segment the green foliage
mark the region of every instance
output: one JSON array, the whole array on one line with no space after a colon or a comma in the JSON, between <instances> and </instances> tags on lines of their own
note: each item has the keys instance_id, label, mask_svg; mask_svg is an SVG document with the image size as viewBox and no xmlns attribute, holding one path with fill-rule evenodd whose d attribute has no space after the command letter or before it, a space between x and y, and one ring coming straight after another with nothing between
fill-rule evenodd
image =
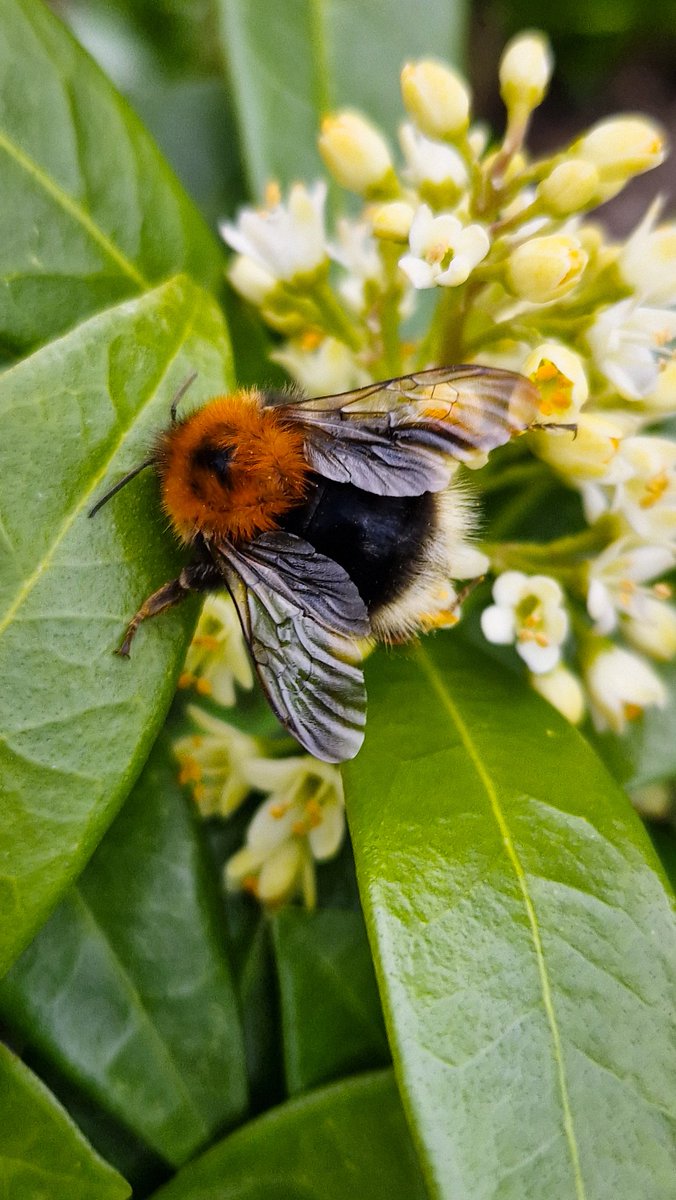
<instances>
[{"instance_id":1,"label":"green foliage","mask_svg":"<svg viewBox=\"0 0 676 1200\"><path fill-rule=\"evenodd\" d=\"M673 1179L669 1117L676 1061L667 1062L674 953L673 923L665 882L644 830L624 797L576 731L520 683L450 637L376 664L370 679L371 715L365 751L347 769L349 809L360 882L402 1093L436 1196L537 1196L544 1177L557 1197L598 1198L641 1196L667 1200Z\"/></svg>"},{"instance_id":2,"label":"green foliage","mask_svg":"<svg viewBox=\"0 0 676 1200\"><path fill-rule=\"evenodd\" d=\"M657 860L637 820L587 744L507 673L450 638L370 662L370 728L364 752L348 772L350 822L371 950L359 909L349 848L319 876L320 911L262 914L250 897L219 897L222 862L240 846L250 809L231 823L199 823L178 786L168 743L182 720L180 703L143 770L170 704L196 610L190 604L142 628L129 663L112 654L130 617L147 594L175 573L181 562L159 509L156 481L142 474L91 522L86 513L101 493L146 456L177 387L197 369L188 406L232 385L234 376L251 381L272 379L261 327L228 300L232 351L221 308L223 255L207 224L127 104L54 16L36 0L0 0L0 159L4 184L0 244L0 350L11 365L0 378L0 774L0 965L0 1010L7 1035L52 1089L0 1046L0 1178L11 1200L115 1200L129 1195L120 1167L140 1200L167 1174L157 1199L425 1197L420 1160L432 1195L504 1200L552 1194L558 1200L666 1200L673 1190L666 1122L675 1087L666 1062L667 957L666 890ZM62 7L93 48L109 35L107 62L143 110L207 219L275 176L283 182L316 174L315 127L329 105L361 106L393 135L400 113L396 76L405 56L462 57L463 4L397 4L316 3L93 1ZM628 740L601 742L622 779L650 780L673 768L673 709L647 718ZM269 711L255 694L232 717L243 731L267 738L273 733ZM360 1074L390 1061L376 974L397 1073ZM674 858L669 832L657 838L665 862Z\"/></svg>"},{"instance_id":3,"label":"green foliage","mask_svg":"<svg viewBox=\"0 0 676 1200\"><path fill-rule=\"evenodd\" d=\"M392 1076L388 1071L352 1078L284 1104L230 1136L181 1171L171 1183L154 1194L153 1200L221 1200L226 1194L229 1200L269 1200L273 1197L309 1200L345 1200L349 1197L368 1195L373 1200L389 1200L398 1194L410 1200L426 1200L426 1196Z\"/></svg>"},{"instance_id":4,"label":"green foliage","mask_svg":"<svg viewBox=\"0 0 676 1200\"><path fill-rule=\"evenodd\" d=\"M0 1044L0 1176L5 1194L15 1200L61 1200L94 1200L123 1200L130 1195L130 1189L121 1176L95 1154L70 1119L37 1078L5 1047Z\"/></svg>"}]
</instances>

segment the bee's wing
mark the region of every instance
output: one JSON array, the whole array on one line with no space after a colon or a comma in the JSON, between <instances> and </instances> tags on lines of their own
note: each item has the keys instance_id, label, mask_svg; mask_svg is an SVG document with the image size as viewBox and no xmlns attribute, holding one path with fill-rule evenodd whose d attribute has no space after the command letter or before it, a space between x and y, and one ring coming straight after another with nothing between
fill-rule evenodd
<instances>
[{"instance_id":1,"label":"bee's wing","mask_svg":"<svg viewBox=\"0 0 676 1200\"><path fill-rule=\"evenodd\" d=\"M451 460L466 462L478 451L487 452L503 444L533 423L538 405L538 392L532 383L513 372L471 364L430 370L366 386L352 392L283 404L281 409L289 419L304 427L305 454L314 471L337 482L349 482L365 490L382 495L415 495L447 486L452 468Z\"/></svg>"},{"instance_id":2,"label":"bee's wing","mask_svg":"<svg viewBox=\"0 0 676 1200\"><path fill-rule=\"evenodd\" d=\"M325 761L338 762L354 757L363 742L366 707L366 695L357 639L371 632L366 608L356 588L344 569L296 536L281 531L261 535L243 547L221 546L219 561L242 626L261 683L275 714L306 750Z\"/></svg>"}]
</instances>

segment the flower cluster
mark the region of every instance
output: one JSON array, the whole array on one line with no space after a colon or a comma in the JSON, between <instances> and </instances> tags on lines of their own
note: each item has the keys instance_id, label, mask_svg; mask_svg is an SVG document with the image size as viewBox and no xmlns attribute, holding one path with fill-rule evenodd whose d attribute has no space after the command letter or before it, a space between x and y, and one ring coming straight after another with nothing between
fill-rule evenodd
<instances>
[{"instance_id":1,"label":"flower cluster","mask_svg":"<svg viewBox=\"0 0 676 1200\"><path fill-rule=\"evenodd\" d=\"M676 413L676 225L660 224L660 202L654 203L628 241L614 242L589 217L590 210L619 193L633 177L660 164L666 152L664 133L654 121L636 115L607 118L549 156L533 158L525 146L529 123L549 84L553 62L546 39L532 32L513 39L500 62L500 89L507 113L504 134L496 144L473 118L470 90L453 68L431 59L408 63L400 78L407 119L399 129L400 157L363 114L347 110L324 119L318 150L335 182L362 198L358 216L343 216L327 231L326 184L294 185L285 201L273 183L260 210L246 209L220 232L236 254L229 268L230 282L279 336L273 356L309 394L325 394L435 366L471 361L515 370L535 381L541 404L535 428L471 472L473 490L499 514L481 549L495 577L492 600L480 616L486 640L513 646L535 688L575 722L589 711L597 727L620 731L645 708L667 704L665 687L651 660L669 660L676 652L676 618L665 578L676 563L676 445L663 433L665 420ZM564 535L548 542L518 541L519 523L529 506L550 518L564 487L579 495L579 516ZM185 671L206 686L216 686L217 667L204 665L197 646ZM259 870L260 851L248 843L228 878ZM259 816L251 829L271 828L269 817ZM300 857L287 851L299 879ZM276 782L266 811L278 804Z\"/></svg>"}]
</instances>

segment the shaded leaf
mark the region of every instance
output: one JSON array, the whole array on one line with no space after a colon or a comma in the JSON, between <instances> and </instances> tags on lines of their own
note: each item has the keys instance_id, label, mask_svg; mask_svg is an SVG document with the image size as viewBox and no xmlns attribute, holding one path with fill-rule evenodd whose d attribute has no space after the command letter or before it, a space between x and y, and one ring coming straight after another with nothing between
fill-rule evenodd
<instances>
[{"instance_id":1,"label":"shaded leaf","mask_svg":"<svg viewBox=\"0 0 676 1200\"><path fill-rule=\"evenodd\" d=\"M348 804L357 868L400 1085L434 1195L497 1200L539 1200L544 1193L565 1200L665 1200L674 1188L674 1143L670 1115L676 1078L670 1029L675 931L661 869L638 817L579 734L528 689L451 636L407 653L369 661L370 724L364 751L347 769Z\"/></svg>"},{"instance_id":2,"label":"shaded leaf","mask_svg":"<svg viewBox=\"0 0 676 1200\"><path fill-rule=\"evenodd\" d=\"M186 1167L166 1186L154 1194L153 1200L349 1200L367 1195L370 1200L389 1200L400 1196L410 1200L425 1200L426 1195L391 1073L387 1071L353 1078L288 1102L249 1123Z\"/></svg>"},{"instance_id":3,"label":"shaded leaf","mask_svg":"<svg viewBox=\"0 0 676 1200\"><path fill-rule=\"evenodd\" d=\"M121 1176L95 1153L64 1111L40 1081L5 1047L0 1044L0 1177L4 1194L14 1200L55 1200L58 1196L72 1200L123 1200L130 1195L130 1188Z\"/></svg>"},{"instance_id":4,"label":"shaded leaf","mask_svg":"<svg viewBox=\"0 0 676 1200\"><path fill-rule=\"evenodd\" d=\"M325 909L312 913L288 907L273 919L274 946L281 999L284 1056L287 1087L290 1094L306 1091L333 1078L388 1064L390 1058L371 957L361 914L347 910Z\"/></svg>"},{"instance_id":5,"label":"shaded leaf","mask_svg":"<svg viewBox=\"0 0 676 1200\"><path fill-rule=\"evenodd\" d=\"M139 635L130 662L113 655L127 622L145 596L175 573L180 560L159 508L156 481L146 474L133 482L91 522L86 512L105 487L146 456L155 431L166 424L171 394L194 368L201 374L192 391L196 402L228 385L231 367L229 345L219 312L204 292L179 279L134 302L128 302L94 318L0 377L0 674L2 678L0 762L4 817L0 834L0 971L11 962L93 849L137 775L169 703L195 611L189 605L150 623Z\"/></svg>"},{"instance_id":6,"label":"shaded leaf","mask_svg":"<svg viewBox=\"0 0 676 1200\"><path fill-rule=\"evenodd\" d=\"M220 1129L242 1117L247 1101L244 1051L234 988L224 953L193 817L178 787L166 737L160 738L138 783L78 883L0 985L0 1008L7 1022L78 1085L171 1164L181 1164Z\"/></svg>"},{"instance_id":7,"label":"shaded leaf","mask_svg":"<svg viewBox=\"0 0 676 1200\"><path fill-rule=\"evenodd\" d=\"M360 109L392 137L404 115L399 92L399 71L406 60L426 55L456 60L460 57L464 24L464 3L426 0L423 19L415 5L402 5L399 0L380 0L379 4L365 5L358 0L328 0L320 5L310 0L290 0L283 7L271 6L263 0L217 0L220 17L221 39L239 124L241 152L252 193L258 199L270 178L287 184L297 179L312 181L324 170L315 146L321 118L328 110L346 106Z\"/></svg>"},{"instance_id":8,"label":"shaded leaf","mask_svg":"<svg viewBox=\"0 0 676 1200\"><path fill-rule=\"evenodd\" d=\"M105 77L55 17L37 0L3 0L0 51L0 165L3 181L3 202L0 212L0 344L7 354L19 354L71 327L82 318L122 298L146 291L165 278L183 270L204 284L216 284L221 271L220 248L145 131Z\"/></svg>"}]
</instances>

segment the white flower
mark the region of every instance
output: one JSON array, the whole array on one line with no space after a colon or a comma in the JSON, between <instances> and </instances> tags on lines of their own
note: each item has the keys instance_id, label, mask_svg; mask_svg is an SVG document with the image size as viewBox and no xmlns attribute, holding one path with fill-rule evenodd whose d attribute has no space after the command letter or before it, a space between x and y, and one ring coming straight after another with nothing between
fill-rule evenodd
<instances>
[{"instance_id":1,"label":"white flower","mask_svg":"<svg viewBox=\"0 0 676 1200\"><path fill-rule=\"evenodd\" d=\"M618 453L615 476L617 481L612 509L621 513L632 528L646 541L671 543L676 536L676 443L665 438L640 436L624 438Z\"/></svg>"},{"instance_id":2,"label":"white flower","mask_svg":"<svg viewBox=\"0 0 676 1200\"><path fill-rule=\"evenodd\" d=\"M195 634L187 654L184 670L179 679L178 687L194 686L201 694L211 696L218 704L228 707L234 705L236 698L235 683L248 690L253 686L253 674L243 635L232 601L226 596L210 595L206 599Z\"/></svg>"},{"instance_id":3,"label":"white flower","mask_svg":"<svg viewBox=\"0 0 676 1200\"><path fill-rule=\"evenodd\" d=\"M641 302L670 307L676 304L676 225L670 224L658 229L653 228L663 203L659 197L650 207L645 216L619 252L617 263L621 276Z\"/></svg>"},{"instance_id":4,"label":"white flower","mask_svg":"<svg viewBox=\"0 0 676 1200\"><path fill-rule=\"evenodd\" d=\"M582 357L560 343L545 342L529 353L519 370L538 386L541 398L538 411L540 423L573 422L590 394Z\"/></svg>"},{"instance_id":5,"label":"white flower","mask_svg":"<svg viewBox=\"0 0 676 1200\"><path fill-rule=\"evenodd\" d=\"M676 312L665 309L638 306L634 298L628 298L606 308L598 314L586 336L597 366L624 399L637 400L649 396L657 387L661 360L668 356L670 343L676 336Z\"/></svg>"},{"instance_id":6,"label":"white flower","mask_svg":"<svg viewBox=\"0 0 676 1200\"><path fill-rule=\"evenodd\" d=\"M224 240L239 253L247 256L277 280L289 281L300 275L315 273L326 261L324 222L324 209L327 189L325 182L317 182L310 190L301 184L293 184L286 205L279 201L261 212L247 207L241 211L236 224L222 222L218 228Z\"/></svg>"},{"instance_id":7,"label":"white flower","mask_svg":"<svg viewBox=\"0 0 676 1200\"><path fill-rule=\"evenodd\" d=\"M637 718L648 707L665 707L668 699L665 686L653 669L643 658L617 647L610 645L595 654L587 667L585 674L592 707L593 722L599 730L611 729L619 733L623 732L628 721Z\"/></svg>"},{"instance_id":8,"label":"white flower","mask_svg":"<svg viewBox=\"0 0 676 1200\"><path fill-rule=\"evenodd\" d=\"M227 723L214 717L195 705L190 705L186 711L200 732L180 738L174 744L174 753L180 764L179 782L191 786L194 798L202 815L206 817L216 815L227 817L238 808L251 790L248 774L249 760L260 753L260 746L257 740L243 733Z\"/></svg>"},{"instance_id":9,"label":"white flower","mask_svg":"<svg viewBox=\"0 0 676 1200\"><path fill-rule=\"evenodd\" d=\"M412 224L409 236L410 253L403 256L399 261L399 265L416 288L426 289L436 286L455 286L465 282L473 270L485 257L491 247L487 232L478 224L463 226L456 216L444 214L434 217L428 205L423 204L418 209Z\"/></svg>"},{"instance_id":10,"label":"white flower","mask_svg":"<svg viewBox=\"0 0 676 1200\"><path fill-rule=\"evenodd\" d=\"M367 304L367 293L371 290L381 292L387 286L377 243L371 232L370 226L364 221L353 221L343 218L337 224L338 242L330 245L329 252L332 259L338 263L348 272L347 276L339 281L338 290L354 312L362 312Z\"/></svg>"},{"instance_id":11,"label":"white flower","mask_svg":"<svg viewBox=\"0 0 676 1200\"><path fill-rule=\"evenodd\" d=\"M283 349L272 352L270 358L283 366L309 396L316 396L337 394L368 383L368 375L359 365L354 355L345 344L327 336L312 348L308 348L304 339L286 343Z\"/></svg>"},{"instance_id":12,"label":"white flower","mask_svg":"<svg viewBox=\"0 0 676 1200\"><path fill-rule=\"evenodd\" d=\"M562 714L571 724L579 724L583 719L586 707L584 690L578 677L566 667L560 664L544 674L533 675L529 678L533 688L537 692Z\"/></svg>"},{"instance_id":13,"label":"white flower","mask_svg":"<svg viewBox=\"0 0 676 1200\"><path fill-rule=\"evenodd\" d=\"M590 562L587 607L589 614L595 622L595 631L599 634L608 634L617 628L618 615L640 618L645 613L644 602L651 594L648 590L639 586L663 574L671 568L676 560L676 553L667 547L639 544L627 537L612 543Z\"/></svg>"},{"instance_id":14,"label":"white flower","mask_svg":"<svg viewBox=\"0 0 676 1200\"><path fill-rule=\"evenodd\" d=\"M659 585L651 592L646 589L639 589L632 599L630 612L622 621L622 631L626 638L639 650L660 661L670 661L676 654L676 609L669 603L670 593L668 587Z\"/></svg>"},{"instance_id":15,"label":"white flower","mask_svg":"<svg viewBox=\"0 0 676 1200\"><path fill-rule=\"evenodd\" d=\"M345 823L342 783L338 769L306 755L279 760L254 759L248 763L248 778L252 787L270 793L256 813L248 829L245 846L228 861L225 870L226 885L232 890L242 886L267 904L280 904L300 891L307 906L312 907L315 901L314 862L329 859L337 853L343 840Z\"/></svg>"},{"instance_id":16,"label":"white flower","mask_svg":"<svg viewBox=\"0 0 676 1200\"><path fill-rule=\"evenodd\" d=\"M534 674L541 674L551 671L559 661L561 646L568 632L568 617L563 605L563 592L557 581L548 576L539 575L529 576L517 571L507 571L499 576L493 588L493 597L495 604L485 609L481 616L481 628L487 640L496 644L516 644L517 652Z\"/></svg>"},{"instance_id":17,"label":"white flower","mask_svg":"<svg viewBox=\"0 0 676 1200\"><path fill-rule=\"evenodd\" d=\"M429 183L441 190L446 189L448 196L446 203L451 203L468 184L468 171L462 156L452 147L440 142L432 140L421 133L411 124L406 123L401 126L399 134L401 146L407 163L406 176L414 186L419 188Z\"/></svg>"}]
</instances>

